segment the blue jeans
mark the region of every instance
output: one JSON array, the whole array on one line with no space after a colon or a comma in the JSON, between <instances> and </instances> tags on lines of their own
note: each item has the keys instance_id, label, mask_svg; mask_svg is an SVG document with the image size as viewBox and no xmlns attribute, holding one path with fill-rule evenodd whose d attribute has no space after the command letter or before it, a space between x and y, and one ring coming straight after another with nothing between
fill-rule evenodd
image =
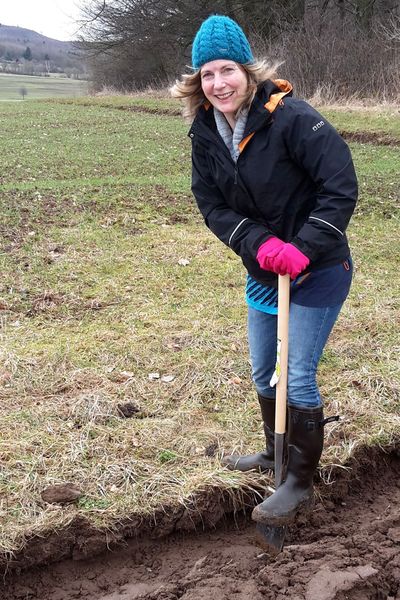
<instances>
[{"instance_id":1,"label":"blue jeans","mask_svg":"<svg viewBox=\"0 0 400 600\"><path fill-rule=\"evenodd\" d=\"M331 307L308 307L290 303L289 330L288 387L288 405L300 407L320 407L322 403L316 379L317 367L327 340L343 304ZM277 316L261 312L249 307L248 312L248 335L252 368L252 377L258 393L265 397L274 398L276 389L270 387L270 380L275 369L277 337Z\"/></svg>"}]
</instances>

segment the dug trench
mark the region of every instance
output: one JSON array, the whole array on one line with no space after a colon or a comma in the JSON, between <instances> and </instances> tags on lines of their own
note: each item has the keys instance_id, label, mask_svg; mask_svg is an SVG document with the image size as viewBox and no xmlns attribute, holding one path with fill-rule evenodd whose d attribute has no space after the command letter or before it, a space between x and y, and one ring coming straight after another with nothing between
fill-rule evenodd
<instances>
[{"instance_id":1,"label":"dug trench","mask_svg":"<svg viewBox=\"0 0 400 600\"><path fill-rule=\"evenodd\" d=\"M245 512L227 516L212 530L173 534L158 540L143 537L127 540L123 546L86 560L68 560L28 570L15 570L4 577L0 590L1 600L62 600L79 599L102 600L221 600L225 599L254 600L400 600L400 452L393 448L387 452L369 449L369 459L364 458L350 478L337 479L331 486L333 491L319 500L310 516L299 521L289 529L284 551L274 559L267 556L256 543L254 525Z\"/></svg>"}]
</instances>

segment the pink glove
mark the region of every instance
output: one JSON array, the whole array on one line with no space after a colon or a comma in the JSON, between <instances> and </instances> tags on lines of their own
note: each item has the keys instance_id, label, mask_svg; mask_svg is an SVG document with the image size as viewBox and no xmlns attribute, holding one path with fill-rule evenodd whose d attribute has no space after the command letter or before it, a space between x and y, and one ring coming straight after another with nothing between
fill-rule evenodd
<instances>
[{"instance_id":1,"label":"pink glove","mask_svg":"<svg viewBox=\"0 0 400 600\"><path fill-rule=\"evenodd\" d=\"M275 237L271 237L259 247L256 258L259 264L262 269L267 270L274 271L272 265L272 261L277 255L280 251L285 245L285 243L279 239Z\"/></svg>"},{"instance_id":2,"label":"pink glove","mask_svg":"<svg viewBox=\"0 0 400 600\"><path fill-rule=\"evenodd\" d=\"M284 243L278 254L272 259L271 264L272 269L271 270L278 274L282 275L289 274L291 279L294 279L308 266L310 262L309 258L305 255L293 245L289 243Z\"/></svg>"}]
</instances>

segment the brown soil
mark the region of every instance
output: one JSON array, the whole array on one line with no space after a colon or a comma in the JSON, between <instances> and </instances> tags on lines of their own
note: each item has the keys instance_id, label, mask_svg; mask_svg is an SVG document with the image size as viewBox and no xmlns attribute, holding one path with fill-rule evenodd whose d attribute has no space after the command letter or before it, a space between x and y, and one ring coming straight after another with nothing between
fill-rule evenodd
<instances>
[{"instance_id":1,"label":"brown soil","mask_svg":"<svg viewBox=\"0 0 400 600\"><path fill-rule=\"evenodd\" d=\"M340 133L344 139L349 142L364 143L368 143L376 145L399 146L400 140L394 136L385 133L366 131L340 131Z\"/></svg>"},{"instance_id":2,"label":"brown soil","mask_svg":"<svg viewBox=\"0 0 400 600\"><path fill-rule=\"evenodd\" d=\"M336 504L327 500L318 504L308 521L299 522L289 530L285 549L276 559L269 558L256 544L254 524L244 517L234 520L215 531L172 535L162 540L130 540L122 550L105 553L94 559L82 561L68 561L11 575L0 589L0 598L6 600L62 600L79 599L102 600L220 600L235 598L239 600L282 600L288 598L296 600L400 600L400 455L395 452L390 455L380 455L374 466L359 470L359 479L351 483L350 492Z\"/></svg>"},{"instance_id":3,"label":"brown soil","mask_svg":"<svg viewBox=\"0 0 400 600\"><path fill-rule=\"evenodd\" d=\"M133 112L145 113L150 114L166 116L181 116L182 112L179 108L173 109L175 108L169 108L155 107L155 108L142 105L141 106L137 105L130 105L126 106L116 107L121 110L127 110Z\"/></svg>"}]
</instances>

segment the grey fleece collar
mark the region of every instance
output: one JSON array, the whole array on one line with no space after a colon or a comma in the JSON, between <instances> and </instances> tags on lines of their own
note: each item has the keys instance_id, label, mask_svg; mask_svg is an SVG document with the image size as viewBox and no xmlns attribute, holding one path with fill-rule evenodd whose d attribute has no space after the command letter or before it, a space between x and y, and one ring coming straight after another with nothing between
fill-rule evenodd
<instances>
[{"instance_id":1,"label":"grey fleece collar","mask_svg":"<svg viewBox=\"0 0 400 600\"><path fill-rule=\"evenodd\" d=\"M240 114L233 132L223 113L214 107L214 116L218 131L223 140L228 148L234 162L237 162L240 152L238 145L242 140L247 120L248 110L243 110Z\"/></svg>"}]
</instances>

